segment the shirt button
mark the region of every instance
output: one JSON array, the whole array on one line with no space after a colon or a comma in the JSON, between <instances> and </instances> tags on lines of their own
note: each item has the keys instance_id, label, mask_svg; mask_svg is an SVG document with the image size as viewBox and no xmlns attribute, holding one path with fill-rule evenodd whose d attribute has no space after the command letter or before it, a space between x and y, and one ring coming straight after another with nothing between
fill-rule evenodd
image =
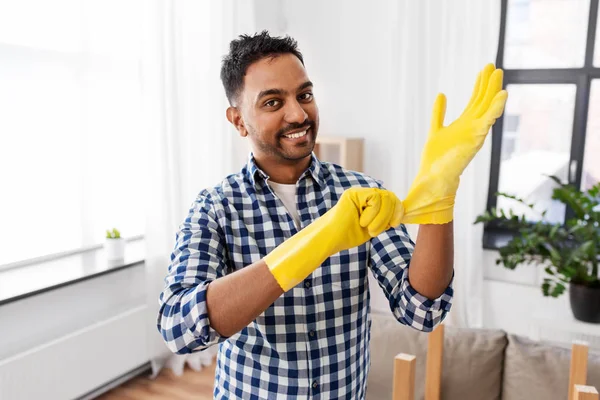
<instances>
[{"instance_id":1,"label":"shirt button","mask_svg":"<svg viewBox=\"0 0 600 400\"><path fill-rule=\"evenodd\" d=\"M312 386L313 389L316 389L318 386L319 385L317 381L315 381L317 380L313 381Z\"/></svg>"},{"instance_id":2,"label":"shirt button","mask_svg":"<svg viewBox=\"0 0 600 400\"><path fill-rule=\"evenodd\" d=\"M315 335L315 331L311 330L309 333L309 335L310 337L314 337Z\"/></svg>"},{"instance_id":3,"label":"shirt button","mask_svg":"<svg viewBox=\"0 0 600 400\"><path fill-rule=\"evenodd\" d=\"M309 289L311 286L311 281L309 280L305 280L304 284L306 289Z\"/></svg>"}]
</instances>

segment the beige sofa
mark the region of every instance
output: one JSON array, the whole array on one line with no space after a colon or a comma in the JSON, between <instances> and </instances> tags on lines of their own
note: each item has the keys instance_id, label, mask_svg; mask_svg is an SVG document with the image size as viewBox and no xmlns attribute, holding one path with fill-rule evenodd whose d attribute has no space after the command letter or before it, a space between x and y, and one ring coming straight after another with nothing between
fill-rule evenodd
<instances>
[{"instance_id":1,"label":"beige sofa","mask_svg":"<svg viewBox=\"0 0 600 400\"><path fill-rule=\"evenodd\" d=\"M539 343L498 330L462 329L447 326L445 330L442 371L441 393L444 400L567 400L568 388L571 350L547 343ZM371 340L371 367L368 379L367 400L383 400L392 398L394 358L399 352L417 356L415 380L415 400L424 399L425 379L425 364L427 351L428 335L402 325L390 315L372 313ZM600 389L600 353L589 350L587 384Z\"/></svg>"}]
</instances>

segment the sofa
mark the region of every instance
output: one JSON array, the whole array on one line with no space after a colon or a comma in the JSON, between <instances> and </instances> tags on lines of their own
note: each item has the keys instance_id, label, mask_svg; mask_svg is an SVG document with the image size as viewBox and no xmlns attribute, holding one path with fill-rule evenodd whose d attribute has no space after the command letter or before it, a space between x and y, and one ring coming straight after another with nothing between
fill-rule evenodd
<instances>
[{"instance_id":1,"label":"sofa","mask_svg":"<svg viewBox=\"0 0 600 400\"><path fill-rule=\"evenodd\" d=\"M570 348L550 343L532 341L527 338L492 329L468 329L445 326L441 390L441 399L449 400L567 400L571 352ZM392 398L394 358L399 353L416 355L415 400L424 399L425 381L425 365L429 335L400 324L390 314L372 313L370 348L371 352L371 366L368 378L367 400L383 400ZM600 389L600 352L590 349L588 356L587 384Z\"/></svg>"}]
</instances>

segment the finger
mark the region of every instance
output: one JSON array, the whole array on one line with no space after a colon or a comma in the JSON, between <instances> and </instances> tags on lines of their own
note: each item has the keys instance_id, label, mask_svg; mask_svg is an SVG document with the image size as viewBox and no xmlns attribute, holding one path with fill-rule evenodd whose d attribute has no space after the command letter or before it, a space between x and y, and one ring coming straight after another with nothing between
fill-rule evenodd
<instances>
[{"instance_id":1,"label":"finger","mask_svg":"<svg viewBox=\"0 0 600 400\"><path fill-rule=\"evenodd\" d=\"M491 105L485 113L481 118L491 126L503 113L508 96L507 90L502 90L497 93L491 103Z\"/></svg>"},{"instance_id":2,"label":"finger","mask_svg":"<svg viewBox=\"0 0 600 400\"><path fill-rule=\"evenodd\" d=\"M368 226L369 234L373 237L378 235L385 230L389 228L389 223L393 213L394 209L395 203L390 195L386 191L382 191L380 196L381 200L381 207L378 214Z\"/></svg>"},{"instance_id":3,"label":"finger","mask_svg":"<svg viewBox=\"0 0 600 400\"><path fill-rule=\"evenodd\" d=\"M473 105L478 95L479 89L480 83L481 85L481 80L482 72L479 72L477 76L475 85L470 99L462 114L464 114L473 107Z\"/></svg>"},{"instance_id":4,"label":"finger","mask_svg":"<svg viewBox=\"0 0 600 400\"><path fill-rule=\"evenodd\" d=\"M481 72L481 78L480 83L478 89L478 93L476 98L469 110L464 113L472 113L478 106L482 102L486 92L490 77L495 68L493 64L489 63L491 64L487 64Z\"/></svg>"},{"instance_id":5,"label":"finger","mask_svg":"<svg viewBox=\"0 0 600 400\"><path fill-rule=\"evenodd\" d=\"M392 227L398 227L401 223L404 216L404 208L403 204L399 198L394 195L395 205L393 214L391 218L390 225Z\"/></svg>"},{"instance_id":6,"label":"finger","mask_svg":"<svg viewBox=\"0 0 600 400\"><path fill-rule=\"evenodd\" d=\"M431 131L436 131L440 129L443 125L444 120L445 116L446 106L446 99L445 94L439 93L436 98L434 105L431 122Z\"/></svg>"},{"instance_id":7,"label":"finger","mask_svg":"<svg viewBox=\"0 0 600 400\"><path fill-rule=\"evenodd\" d=\"M476 136L483 136L487 135L491 128L499 117L501 116L507 99L508 93L503 90L497 94L487 112L480 118L476 122L478 128L477 131Z\"/></svg>"},{"instance_id":8,"label":"finger","mask_svg":"<svg viewBox=\"0 0 600 400\"><path fill-rule=\"evenodd\" d=\"M483 101L479 104L478 108L474 110L474 117L479 118L487 111L496 95L502 90L503 75L503 71L500 69L496 69L491 75L487 91Z\"/></svg>"},{"instance_id":9,"label":"finger","mask_svg":"<svg viewBox=\"0 0 600 400\"><path fill-rule=\"evenodd\" d=\"M365 228L371 224L378 214L380 210L381 206L381 196L377 192L373 191L368 191L368 194L365 194L363 198L360 200L360 204L362 204L362 208L359 221L361 227Z\"/></svg>"}]
</instances>

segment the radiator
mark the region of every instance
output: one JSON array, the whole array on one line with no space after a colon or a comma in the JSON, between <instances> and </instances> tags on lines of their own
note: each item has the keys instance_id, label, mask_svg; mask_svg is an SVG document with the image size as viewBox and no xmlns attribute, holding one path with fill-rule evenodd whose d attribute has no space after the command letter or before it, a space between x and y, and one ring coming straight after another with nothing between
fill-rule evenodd
<instances>
[{"instance_id":1,"label":"radiator","mask_svg":"<svg viewBox=\"0 0 600 400\"><path fill-rule=\"evenodd\" d=\"M73 399L83 395L148 362L148 351L146 338L147 306L142 305L74 332L15 355L0 361L0 400L30 400L34 399L57 400ZM30 326L23 329L36 329Z\"/></svg>"},{"instance_id":2,"label":"radiator","mask_svg":"<svg viewBox=\"0 0 600 400\"><path fill-rule=\"evenodd\" d=\"M546 311L534 313L531 323L530 336L532 339L545 341L560 345L569 349L574 341L586 342L593 351L600 351L600 324L587 323L575 320L570 311L559 311L550 309Z\"/></svg>"}]
</instances>

